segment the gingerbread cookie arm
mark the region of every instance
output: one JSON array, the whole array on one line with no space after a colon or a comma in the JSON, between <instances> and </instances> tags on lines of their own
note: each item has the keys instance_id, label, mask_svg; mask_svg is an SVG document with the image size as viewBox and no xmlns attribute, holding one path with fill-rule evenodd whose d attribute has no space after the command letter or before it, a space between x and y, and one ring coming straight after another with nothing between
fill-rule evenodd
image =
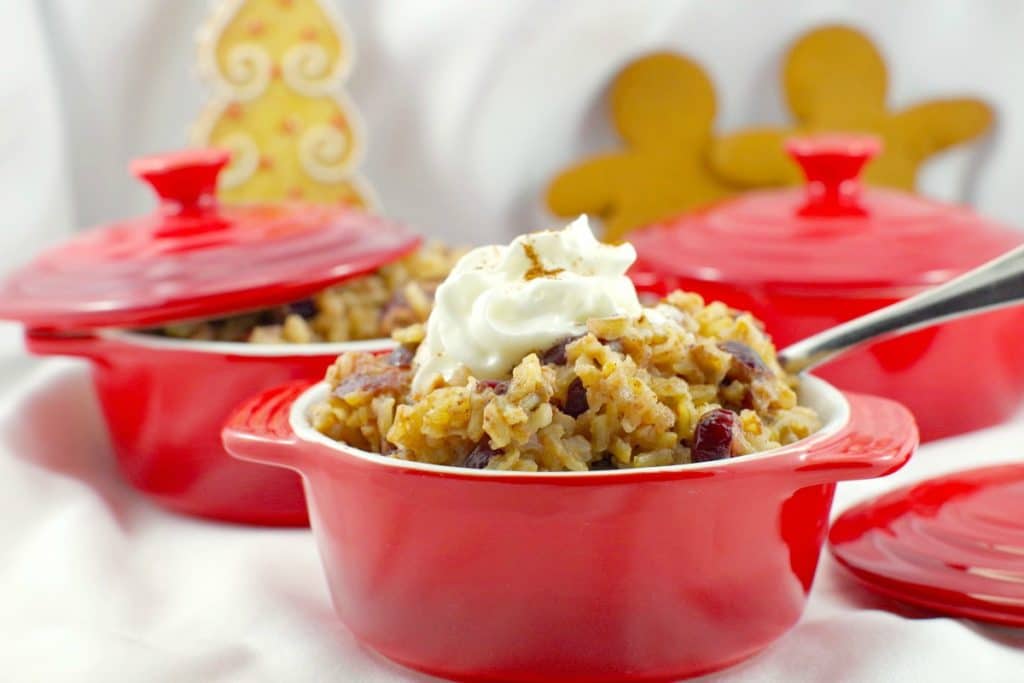
<instances>
[{"instance_id":1,"label":"gingerbread cookie arm","mask_svg":"<svg viewBox=\"0 0 1024 683\"><path fill-rule=\"evenodd\" d=\"M633 216L623 212L617 212L604 222L604 227L601 239L606 242L613 243L620 243L626 240L628 233L639 226L645 224L642 222L637 222Z\"/></svg>"},{"instance_id":2,"label":"gingerbread cookie arm","mask_svg":"<svg viewBox=\"0 0 1024 683\"><path fill-rule=\"evenodd\" d=\"M547 204L552 213L561 217L573 217L584 213L607 220L615 209L622 168L625 161L621 154L610 154L592 158L561 173L550 184L547 194Z\"/></svg>"},{"instance_id":3,"label":"gingerbread cookie arm","mask_svg":"<svg viewBox=\"0 0 1024 683\"><path fill-rule=\"evenodd\" d=\"M994 113L991 107L980 100L968 98L929 101L909 108L894 116L894 123L910 133L912 141L908 153L912 153L917 161L921 161L933 154L981 136L990 129L994 120Z\"/></svg>"},{"instance_id":4,"label":"gingerbread cookie arm","mask_svg":"<svg viewBox=\"0 0 1024 683\"><path fill-rule=\"evenodd\" d=\"M713 171L731 184L747 188L785 185L798 183L801 177L798 168L787 155L784 149L784 141L797 131L771 128L759 128L728 135L712 141L709 154L709 163Z\"/></svg>"}]
</instances>

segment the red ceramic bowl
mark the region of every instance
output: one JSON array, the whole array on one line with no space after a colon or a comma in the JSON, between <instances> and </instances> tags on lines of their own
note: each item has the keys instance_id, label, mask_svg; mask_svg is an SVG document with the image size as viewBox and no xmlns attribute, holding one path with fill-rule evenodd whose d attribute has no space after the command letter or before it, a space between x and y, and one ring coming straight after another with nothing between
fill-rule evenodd
<instances>
[{"instance_id":1,"label":"red ceramic bowl","mask_svg":"<svg viewBox=\"0 0 1024 683\"><path fill-rule=\"evenodd\" d=\"M885 475L903 465L917 445L917 430L911 414L896 402L855 394L844 395L820 379L806 379L803 399L820 411L828 423L817 435L774 451L725 461L651 469L579 473L506 473L452 468L388 459L333 442L309 427L307 412L329 389L295 384L265 393L242 408L223 431L228 451L242 459L281 466L302 474L314 530L338 615L364 644L409 667L460 680L515 681L588 681L669 680L719 669L751 656L785 633L799 619L816 569L836 481Z\"/></svg>"},{"instance_id":2,"label":"red ceramic bowl","mask_svg":"<svg viewBox=\"0 0 1024 683\"><path fill-rule=\"evenodd\" d=\"M300 480L294 473L245 463L228 456L219 438L222 426L241 402L264 390L293 379L318 380L341 351L391 348L390 340L325 344L277 345L177 340L136 333L106 331L90 336L60 336L30 331L25 340L30 351L42 355L80 356L92 360L94 384L121 470L132 484L165 507L181 513L234 522L267 525L307 525L308 517Z\"/></svg>"},{"instance_id":3,"label":"red ceramic bowl","mask_svg":"<svg viewBox=\"0 0 1024 683\"><path fill-rule=\"evenodd\" d=\"M972 431L1006 421L1020 408L1024 394L1024 353L1020 353L1020 341L1024 336L1024 308L1015 307L974 316L869 345L863 349L852 351L816 370L816 374L845 389L881 395L897 400L911 409L920 426L922 438L926 441ZM905 292L906 296L891 294L811 295L778 287L716 283L654 275L639 268L630 274L640 291L662 296L677 289L699 292L706 300L722 301L739 310L749 311L763 321L779 348L901 300L918 291Z\"/></svg>"},{"instance_id":4,"label":"red ceramic bowl","mask_svg":"<svg viewBox=\"0 0 1024 683\"><path fill-rule=\"evenodd\" d=\"M831 135L792 140L788 148L808 179L805 188L753 191L630 234L639 256L631 274L640 290L662 295L680 288L752 313L762 320L780 348L943 283L1022 244L1024 233L987 220L962 206L950 205L891 189L860 187L859 172L879 147L879 141L859 135ZM817 370L819 375L842 389L889 397L906 405L915 414L924 440L959 434L1004 421L1021 406L1024 396L1024 360L1019 341L1024 335L1024 308L1017 307L959 320L854 350Z\"/></svg>"}]
</instances>

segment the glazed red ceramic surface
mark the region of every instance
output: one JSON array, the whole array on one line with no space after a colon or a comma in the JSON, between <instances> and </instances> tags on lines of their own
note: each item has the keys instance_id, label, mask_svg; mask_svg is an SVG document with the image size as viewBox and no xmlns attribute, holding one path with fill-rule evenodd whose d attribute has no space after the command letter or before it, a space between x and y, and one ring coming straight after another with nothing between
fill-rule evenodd
<instances>
[{"instance_id":1,"label":"glazed red ceramic surface","mask_svg":"<svg viewBox=\"0 0 1024 683\"><path fill-rule=\"evenodd\" d=\"M229 157L219 150L193 150L135 161L131 169L152 186L160 201L159 210L152 215L86 231L80 236L42 254L0 285L0 318L18 320L30 327L69 330L116 326L138 327L229 313L297 300L328 285L389 263L417 248L420 238L405 228L342 206L283 204L218 206L215 193L217 175Z\"/></svg>"},{"instance_id":2,"label":"glazed red ceramic surface","mask_svg":"<svg viewBox=\"0 0 1024 683\"><path fill-rule=\"evenodd\" d=\"M458 680L579 682L583 681L672 680L718 669L753 655L786 632L800 617L816 569L836 481L881 476L902 466L918 443L911 414L893 401L842 393L811 377L805 383L805 397L828 421L821 433L773 452L696 465L588 473L507 473L412 463L370 454L333 442L308 427L308 407L327 396L327 385L291 385L262 395L241 409L224 430L225 446L237 457L284 467L302 474L313 525L337 614L364 644L409 667Z\"/></svg>"},{"instance_id":3,"label":"glazed red ceramic surface","mask_svg":"<svg viewBox=\"0 0 1024 683\"><path fill-rule=\"evenodd\" d=\"M829 536L833 556L870 589L899 600L948 614L1024 628L1024 463L964 471L930 480L886 495L848 511L835 522Z\"/></svg>"},{"instance_id":4,"label":"glazed red ceramic surface","mask_svg":"<svg viewBox=\"0 0 1024 683\"><path fill-rule=\"evenodd\" d=\"M218 150L194 150L136 161L132 170L150 184L160 199L160 209L150 216L93 230L40 256L0 286L0 316L26 323L28 348L36 354L80 356L92 361L94 382L120 467L132 483L160 503L179 512L237 522L279 525L305 525L307 514L300 481L294 473L244 463L229 457L221 445L220 430L233 409L254 394L290 379L320 380L329 364L344 350L391 348L390 341L285 346L175 340L103 329L112 326L141 326L228 313L296 300L324 287L398 259L419 245L419 238L403 228L344 207L294 204L218 206L214 193L216 178L228 156Z\"/></svg>"},{"instance_id":5,"label":"glazed red ceramic surface","mask_svg":"<svg viewBox=\"0 0 1024 683\"><path fill-rule=\"evenodd\" d=\"M900 300L979 265L1023 243L1024 233L983 220L963 207L947 205L897 191L862 187L857 174L878 149L878 140L860 136L826 136L793 140L788 149L808 178L804 189L751 192L729 201L631 234L639 256L632 275L639 289L662 295L680 287L752 312L763 321L779 347ZM1016 351L1024 331L1024 308L982 314L879 343L845 355L817 372L840 387L899 399L915 413L925 440L958 433L1003 421L1018 407L1024 394L1024 355ZM947 410L954 402L965 409Z\"/></svg>"},{"instance_id":6,"label":"glazed red ceramic surface","mask_svg":"<svg viewBox=\"0 0 1024 683\"><path fill-rule=\"evenodd\" d=\"M153 338L138 334L116 333L81 336L58 336L35 332L27 334L26 345L35 354L85 357L91 361L94 386L120 470L134 486L165 507L185 514L249 524L299 526L309 523L300 478L292 472L245 463L230 457L221 445L220 430L241 401L272 386L295 379L317 381L342 350L388 348L388 340L331 344L266 346L237 343L208 343Z\"/></svg>"}]
</instances>

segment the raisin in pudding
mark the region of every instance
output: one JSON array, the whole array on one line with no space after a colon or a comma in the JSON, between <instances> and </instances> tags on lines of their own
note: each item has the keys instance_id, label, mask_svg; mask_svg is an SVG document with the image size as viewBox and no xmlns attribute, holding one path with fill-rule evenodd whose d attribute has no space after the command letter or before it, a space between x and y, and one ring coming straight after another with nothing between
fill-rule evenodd
<instances>
[{"instance_id":1,"label":"raisin in pudding","mask_svg":"<svg viewBox=\"0 0 1024 683\"><path fill-rule=\"evenodd\" d=\"M309 299L278 307L222 318L168 326L154 332L161 335L187 339L261 343L302 343L351 341L389 337L396 329L426 321L432 307L434 291L464 251L432 243L397 262L385 266L371 273L323 290Z\"/></svg>"},{"instance_id":2,"label":"raisin in pudding","mask_svg":"<svg viewBox=\"0 0 1024 683\"><path fill-rule=\"evenodd\" d=\"M717 302L706 304L699 295L678 291L652 306L643 307L626 272L636 256L631 245L602 245L582 217L565 229L522 235L509 245L478 248L462 257L436 292L435 305L426 324L403 329L395 336L403 345L387 356L356 352L342 354L327 372L330 398L312 408L313 427L329 437L389 457L451 466L526 471L577 471L672 465L723 459L769 449L804 438L819 428L820 420L812 409L797 404L796 379L780 369L773 346L757 319Z\"/></svg>"}]
</instances>

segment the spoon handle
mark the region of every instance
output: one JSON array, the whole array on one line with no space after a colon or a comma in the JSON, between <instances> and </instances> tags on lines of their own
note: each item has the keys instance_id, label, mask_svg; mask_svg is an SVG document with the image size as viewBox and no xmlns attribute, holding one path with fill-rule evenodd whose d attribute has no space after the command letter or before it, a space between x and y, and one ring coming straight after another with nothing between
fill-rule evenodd
<instances>
[{"instance_id":1,"label":"spoon handle","mask_svg":"<svg viewBox=\"0 0 1024 683\"><path fill-rule=\"evenodd\" d=\"M830 360L840 354L867 342L916 330L945 321L1015 304L1024 300L1024 246L1021 246L942 285L824 331L788 346L779 353L779 361L785 369L794 373L808 370Z\"/></svg>"}]
</instances>

